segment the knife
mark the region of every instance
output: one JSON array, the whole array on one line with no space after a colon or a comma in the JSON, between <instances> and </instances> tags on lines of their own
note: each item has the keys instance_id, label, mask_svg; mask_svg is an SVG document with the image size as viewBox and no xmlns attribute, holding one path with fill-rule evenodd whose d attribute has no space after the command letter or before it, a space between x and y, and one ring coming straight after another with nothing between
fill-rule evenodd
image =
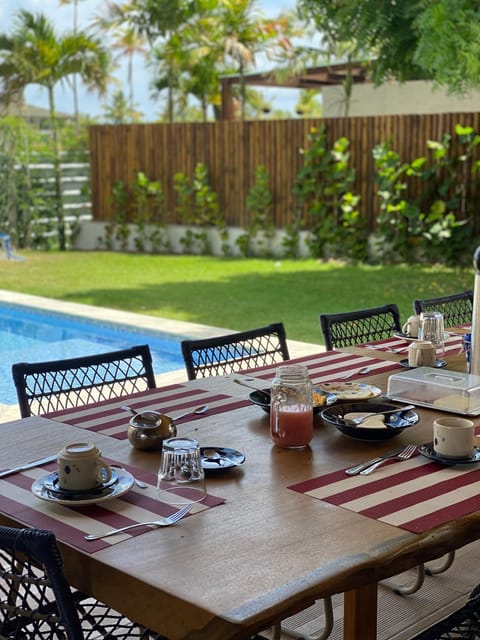
<instances>
[{"instance_id":1,"label":"knife","mask_svg":"<svg viewBox=\"0 0 480 640\"><path fill-rule=\"evenodd\" d=\"M55 461L57 458L57 454L52 454L54 455L47 456L9 469L0 472L0 478L1 478L32 468Z\"/></svg>"},{"instance_id":2,"label":"knife","mask_svg":"<svg viewBox=\"0 0 480 640\"><path fill-rule=\"evenodd\" d=\"M364 469L371 465L381 461L382 460L395 455L399 453L404 447L403 446L395 449L373 459L350 468L345 470L345 473L349 475L355 475L359 473Z\"/></svg>"}]
</instances>

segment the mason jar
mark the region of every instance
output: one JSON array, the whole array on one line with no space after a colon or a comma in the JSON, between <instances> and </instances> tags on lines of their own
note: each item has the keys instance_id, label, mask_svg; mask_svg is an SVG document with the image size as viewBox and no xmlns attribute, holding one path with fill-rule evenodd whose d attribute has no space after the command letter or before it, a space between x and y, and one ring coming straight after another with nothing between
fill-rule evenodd
<instances>
[{"instance_id":1,"label":"mason jar","mask_svg":"<svg viewBox=\"0 0 480 640\"><path fill-rule=\"evenodd\" d=\"M313 435L313 405L312 384L306 367L299 365L285 365L277 368L271 389L270 420L270 428L271 438L275 445L285 448L304 448L311 442Z\"/></svg>"}]
</instances>

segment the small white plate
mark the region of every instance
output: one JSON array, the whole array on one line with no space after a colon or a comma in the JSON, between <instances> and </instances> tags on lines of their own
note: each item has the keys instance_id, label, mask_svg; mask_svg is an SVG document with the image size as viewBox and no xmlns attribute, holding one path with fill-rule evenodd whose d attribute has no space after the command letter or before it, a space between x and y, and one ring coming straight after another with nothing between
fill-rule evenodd
<instances>
[{"instance_id":1,"label":"small white plate","mask_svg":"<svg viewBox=\"0 0 480 640\"><path fill-rule=\"evenodd\" d=\"M118 481L111 484L107 483L91 492L71 492L66 491L61 494L56 491L51 491L48 487L55 483L58 473L54 472L34 481L31 488L34 495L40 499L58 504L70 506L82 506L94 504L118 497L128 492L132 487L134 483L134 477L125 470L120 468L115 470L118 477Z\"/></svg>"}]
</instances>

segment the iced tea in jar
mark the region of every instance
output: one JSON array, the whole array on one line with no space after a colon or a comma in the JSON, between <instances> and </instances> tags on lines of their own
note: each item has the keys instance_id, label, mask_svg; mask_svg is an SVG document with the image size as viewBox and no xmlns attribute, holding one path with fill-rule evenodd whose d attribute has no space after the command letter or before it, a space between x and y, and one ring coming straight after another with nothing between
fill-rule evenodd
<instances>
[{"instance_id":1,"label":"iced tea in jar","mask_svg":"<svg viewBox=\"0 0 480 640\"><path fill-rule=\"evenodd\" d=\"M277 368L276 374L271 387L270 422L271 439L276 445L286 448L304 448L311 442L313 435L313 407L312 384L306 367L299 365L285 365Z\"/></svg>"}]
</instances>

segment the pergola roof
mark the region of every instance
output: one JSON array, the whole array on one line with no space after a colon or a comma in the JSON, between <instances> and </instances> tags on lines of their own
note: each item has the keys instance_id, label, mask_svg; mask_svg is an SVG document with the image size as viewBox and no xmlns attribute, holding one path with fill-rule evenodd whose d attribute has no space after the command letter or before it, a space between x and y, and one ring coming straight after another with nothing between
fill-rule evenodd
<instances>
[{"instance_id":1,"label":"pergola roof","mask_svg":"<svg viewBox=\"0 0 480 640\"><path fill-rule=\"evenodd\" d=\"M367 71L365 65L358 63L339 63L307 68L302 72L293 76L283 77L275 71L247 74L243 76L244 82L249 85L287 87L291 88L310 89L320 88L326 85L334 85L341 84L346 78L350 74L354 82L358 83L367 81ZM220 78L222 84L238 84L241 80L242 76L238 75L227 75Z\"/></svg>"},{"instance_id":2,"label":"pergola roof","mask_svg":"<svg viewBox=\"0 0 480 640\"><path fill-rule=\"evenodd\" d=\"M247 85L304 89L315 89L320 90L322 86L342 84L349 75L354 83L362 83L368 81L366 65L358 62L353 63L338 63L306 68L300 73L285 77L277 71L272 71L239 75L228 75L220 77L222 96L222 113L223 119L231 119L233 112L231 90L232 85L239 84L242 80Z\"/></svg>"}]
</instances>

